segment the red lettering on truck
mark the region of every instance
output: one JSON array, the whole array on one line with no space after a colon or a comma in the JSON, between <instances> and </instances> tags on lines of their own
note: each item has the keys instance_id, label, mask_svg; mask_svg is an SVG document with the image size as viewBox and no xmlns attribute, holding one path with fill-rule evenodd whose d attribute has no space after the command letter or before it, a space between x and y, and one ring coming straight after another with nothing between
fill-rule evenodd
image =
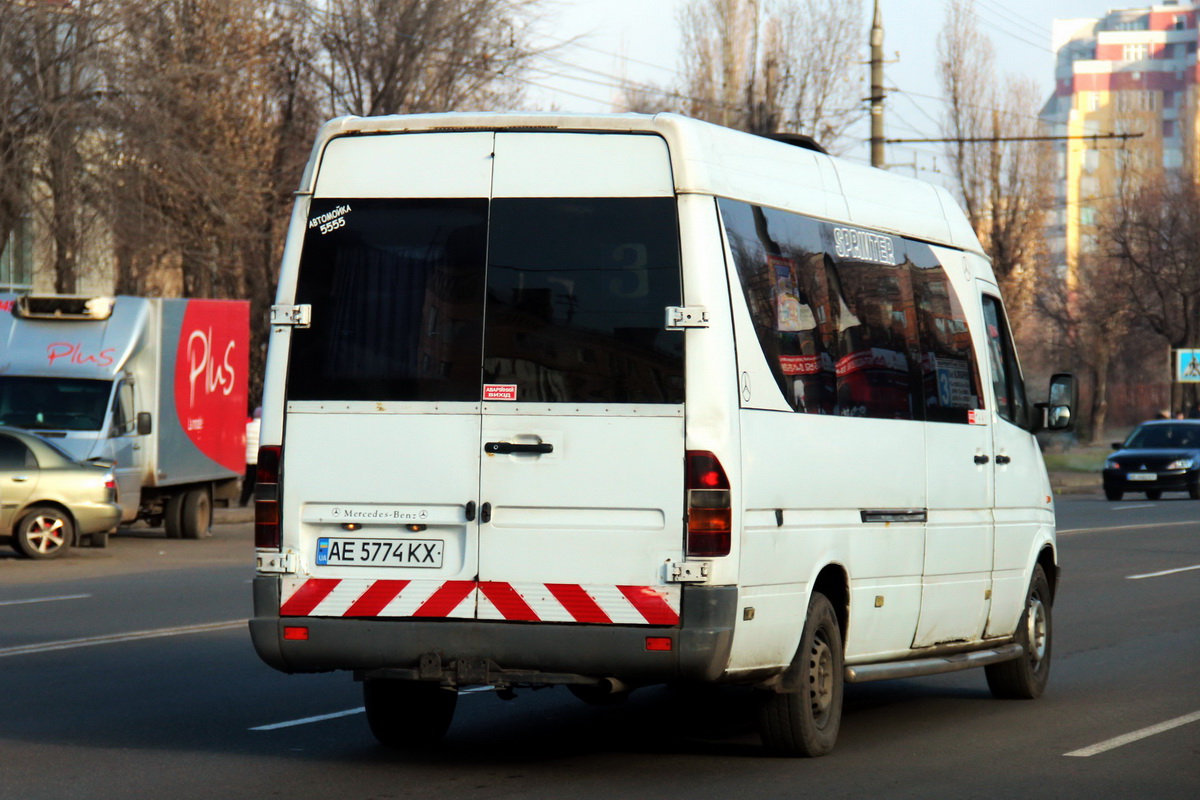
<instances>
[{"instance_id":1,"label":"red lettering on truck","mask_svg":"<svg viewBox=\"0 0 1200 800\"><path fill-rule=\"evenodd\" d=\"M88 364L100 367L108 367L114 363L115 348L107 348L96 353L84 353L81 343L55 342L47 346L48 364L53 365L61 359L66 359L66 363L74 365L83 365Z\"/></svg>"}]
</instances>

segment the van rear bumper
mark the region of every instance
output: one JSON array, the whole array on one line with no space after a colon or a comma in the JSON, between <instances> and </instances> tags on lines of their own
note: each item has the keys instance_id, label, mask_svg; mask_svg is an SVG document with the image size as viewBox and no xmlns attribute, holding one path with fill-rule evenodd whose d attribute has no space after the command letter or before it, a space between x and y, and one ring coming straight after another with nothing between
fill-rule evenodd
<instances>
[{"instance_id":1,"label":"van rear bumper","mask_svg":"<svg viewBox=\"0 0 1200 800\"><path fill-rule=\"evenodd\" d=\"M250 632L256 651L266 664L287 673L351 670L358 672L394 670L397 676L437 680L437 665L470 664L471 680L456 681L453 673L440 673L443 679L462 684L505 682L507 674L520 676L513 683L574 683L616 677L628 682L715 681L724 673L730 654L737 601L736 586L682 586L682 625L675 627L534 623L448 619L383 618L361 619L280 616L279 578L261 575L254 580L255 615L250 621ZM284 640L284 625L307 627L307 640ZM670 638L671 650L646 650L646 637ZM496 675L496 679L479 679L479 675Z\"/></svg>"}]
</instances>

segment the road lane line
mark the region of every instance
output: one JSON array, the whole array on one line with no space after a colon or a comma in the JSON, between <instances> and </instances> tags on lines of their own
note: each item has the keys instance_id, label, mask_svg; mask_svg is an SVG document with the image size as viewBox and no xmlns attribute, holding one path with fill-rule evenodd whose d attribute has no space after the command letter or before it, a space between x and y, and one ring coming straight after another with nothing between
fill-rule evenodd
<instances>
[{"instance_id":1,"label":"road lane line","mask_svg":"<svg viewBox=\"0 0 1200 800\"><path fill-rule=\"evenodd\" d=\"M1200 570L1200 565L1194 565L1185 567L1171 569L1150 573L1126 576L1126 579L1133 580L1158 577L1194 570Z\"/></svg>"},{"instance_id":2,"label":"road lane line","mask_svg":"<svg viewBox=\"0 0 1200 800\"><path fill-rule=\"evenodd\" d=\"M226 630L246 626L248 619L227 621L132 632L55 641L43 643L0 648L0 658L10 656L32 654L138 640Z\"/></svg>"},{"instance_id":3,"label":"road lane line","mask_svg":"<svg viewBox=\"0 0 1200 800\"><path fill-rule=\"evenodd\" d=\"M73 595L68 595L5 601L0 601L0 606L8 606L49 602L91 598L92 594L75 594Z\"/></svg>"},{"instance_id":4,"label":"road lane line","mask_svg":"<svg viewBox=\"0 0 1200 800\"><path fill-rule=\"evenodd\" d=\"M366 712L364 706L352 709L304 718L254 727L247 729L251 731L269 731L340 718Z\"/></svg>"},{"instance_id":5,"label":"road lane line","mask_svg":"<svg viewBox=\"0 0 1200 800\"><path fill-rule=\"evenodd\" d=\"M1063 754L1069 757L1087 757L1108 751L1134 742L1193 722L1200 721L1200 710L1187 715L1117 737L1088 747Z\"/></svg>"},{"instance_id":6,"label":"road lane line","mask_svg":"<svg viewBox=\"0 0 1200 800\"><path fill-rule=\"evenodd\" d=\"M1152 508L1156 507L1156 504L1152 503L1145 503L1141 504L1112 506L1110 510L1115 511L1121 511L1141 509Z\"/></svg>"},{"instance_id":7,"label":"road lane line","mask_svg":"<svg viewBox=\"0 0 1200 800\"><path fill-rule=\"evenodd\" d=\"M1200 523L1193 521L1178 521L1176 522L1169 522L1149 523L1128 525L1073 529L1059 530L1057 535L1068 535L1080 533L1085 533L1107 531L1130 530L1160 527L1189 526L1200 528Z\"/></svg>"}]
</instances>

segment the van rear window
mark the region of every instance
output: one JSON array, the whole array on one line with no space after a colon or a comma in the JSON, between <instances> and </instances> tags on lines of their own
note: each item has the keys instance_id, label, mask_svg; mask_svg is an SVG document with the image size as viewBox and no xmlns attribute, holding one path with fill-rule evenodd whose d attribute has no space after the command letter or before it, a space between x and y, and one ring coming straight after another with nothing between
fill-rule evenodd
<instances>
[{"instance_id":1,"label":"van rear window","mask_svg":"<svg viewBox=\"0 0 1200 800\"><path fill-rule=\"evenodd\" d=\"M480 401L484 385L503 385L517 402L683 403L683 335L664 330L665 307L681 304L678 231L674 198L628 198L374 199L319 199L312 203L294 302L312 305L311 327L293 332L287 392L292 400Z\"/></svg>"}]
</instances>

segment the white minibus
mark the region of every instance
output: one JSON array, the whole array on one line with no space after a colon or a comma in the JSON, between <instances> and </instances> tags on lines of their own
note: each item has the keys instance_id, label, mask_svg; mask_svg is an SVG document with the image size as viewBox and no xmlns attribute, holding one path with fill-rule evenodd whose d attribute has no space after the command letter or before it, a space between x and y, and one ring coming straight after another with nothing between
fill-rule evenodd
<instances>
[{"instance_id":1,"label":"white minibus","mask_svg":"<svg viewBox=\"0 0 1200 800\"><path fill-rule=\"evenodd\" d=\"M425 745L447 732L461 688L487 686L506 697L525 687L561 685L594 702L649 684L739 684L753 688L766 748L783 755L829 753L838 734L844 683L983 667L994 695L1028 699L1042 694L1051 665L1051 610L1058 579L1053 496L1034 431L1068 427L1075 389L1070 375L1054 376L1048 403L1029 402L994 273L971 228L947 192L935 186L835 159L822 152L673 115L435 114L332 120L320 130L296 200L272 314L257 487L253 641L265 663L287 673L346 670L362 683L369 729L385 745Z\"/></svg>"}]
</instances>

